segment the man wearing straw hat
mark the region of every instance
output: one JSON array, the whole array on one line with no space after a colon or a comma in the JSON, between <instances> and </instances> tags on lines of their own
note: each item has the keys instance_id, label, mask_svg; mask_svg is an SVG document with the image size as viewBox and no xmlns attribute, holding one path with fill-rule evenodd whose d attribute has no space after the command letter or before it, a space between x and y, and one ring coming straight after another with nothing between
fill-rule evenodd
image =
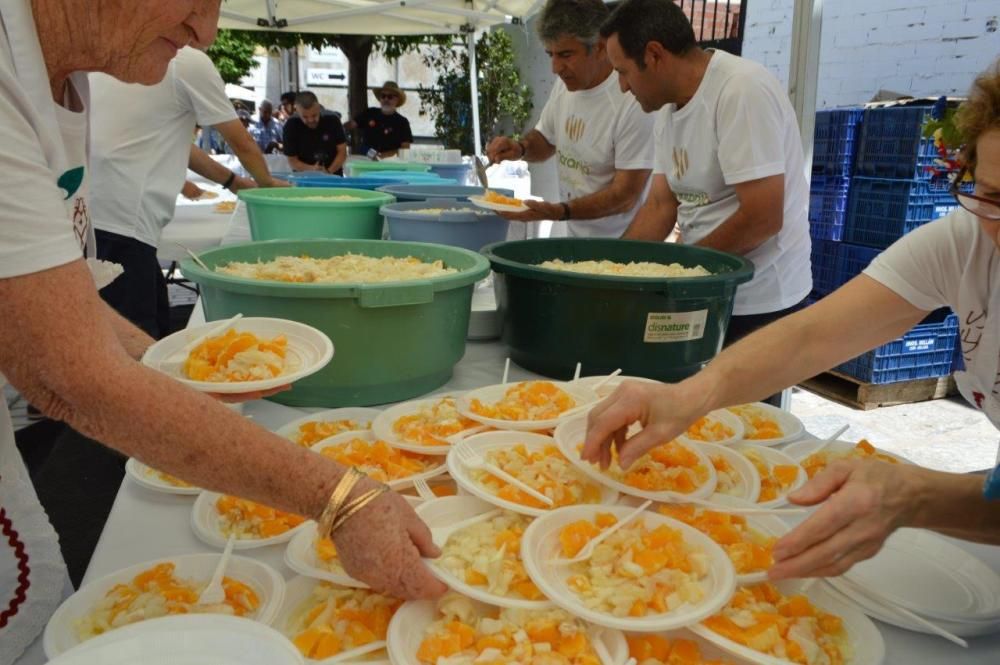
<instances>
[{"instance_id":1,"label":"man wearing straw hat","mask_svg":"<svg viewBox=\"0 0 1000 665\"><path fill-rule=\"evenodd\" d=\"M411 129L407 118L397 112L406 102L406 94L395 81L386 81L383 86L373 89L373 93L380 106L370 107L347 123L347 130L361 129L362 137L361 154L366 154L370 150L375 150L381 158L395 156L400 148L409 148L413 140Z\"/></svg>"}]
</instances>

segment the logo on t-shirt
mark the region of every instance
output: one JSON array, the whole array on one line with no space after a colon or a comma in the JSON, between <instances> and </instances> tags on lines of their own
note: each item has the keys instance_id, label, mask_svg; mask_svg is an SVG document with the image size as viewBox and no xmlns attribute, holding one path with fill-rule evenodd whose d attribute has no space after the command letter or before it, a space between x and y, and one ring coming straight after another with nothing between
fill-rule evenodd
<instances>
[{"instance_id":1,"label":"logo on t-shirt","mask_svg":"<svg viewBox=\"0 0 1000 665\"><path fill-rule=\"evenodd\" d=\"M85 172L85 168L81 166L65 171L59 178L56 185L67 192L63 200L69 200L76 192L82 184Z\"/></svg>"},{"instance_id":2,"label":"logo on t-shirt","mask_svg":"<svg viewBox=\"0 0 1000 665\"><path fill-rule=\"evenodd\" d=\"M688 155L686 149L673 147L672 157L674 168L673 175L675 179L680 179L684 177L689 166Z\"/></svg>"},{"instance_id":3,"label":"logo on t-shirt","mask_svg":"<svg viewBox=\"0 0 1000 665\"><path fill-rule=\"evenodd\" d=\"M575 142L582 138L586 127L586 123L582 118L570 115L566 120L564 128L566 135L571 141Z\"/></svg>"},{"instance_id":4,"label":"logo on t-shirt","mask_svg":"<svg viewBox=\"0 0 1000 665\"><path fill-rule=\"evenodd\" d=\"M73 230L82 252L86 249L87 241L89 234L90 220L86 200L82 197L77 197L74 202L72 216Z\"/></svg>"}]
</instances>

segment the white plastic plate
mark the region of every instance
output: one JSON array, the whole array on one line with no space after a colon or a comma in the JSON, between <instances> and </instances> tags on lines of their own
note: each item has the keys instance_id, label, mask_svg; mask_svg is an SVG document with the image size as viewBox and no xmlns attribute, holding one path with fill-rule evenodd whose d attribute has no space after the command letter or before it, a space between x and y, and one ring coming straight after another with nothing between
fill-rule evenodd
<instances>
[{"instance_id":1,"label":"white plastic plate","mask_svg":"<svg viewBox=\"0 0 1000 665\"><path fill-rule=\"evenodd\" d=\"M171 484L160 478L154 470L134 458L129 458L125 466L126 472L131 479L144 488L158 492L179 495L197 495L203 491L197 487L182 487Z\"/></svg>"},{"instance_id":2,"label":"white plastic plate","mask_svg":"<svg viewBox=\"0 0 1000 665\"><path fill-rule=\"evenodd\" d=\"M283 634L289 640L293 639L295 635L290 630L289 622L302 604L308 601L314 588L322 582L308 577L296 576L287 582L284 601L276 617L272 622L272 626ZM350 665L363 663L367 665L391 665L386 650L367 653L362 656L346 660L340 660L337 655L327 659L319 660L304 658L305 662L310 665L323 665L327 663Z\"/></svg>"},{"instance_id":3,"label":"white plastic plate","mask_svg":"<svg viewBox=\"0 0 1000 665\"><path fill-rule=\"evenodd\" d=\"M660 384L661 382L643 377L619 375L606 381L598 388L595 391L599 398L603 398L610 395L626 380L643 382L645 383ZM595 385L605 380L606 376L597 375L595 376L583 377L572 382L575 385L583 386L593 390Z\"/></svg>"},{"instance_id":4,"label":"white plastic plate","mask_svg":"<svg viewBox=\"0 0 1000 665\"><path fill-rule=\"evenodd\" d=\"M769 416L777 421L782 429L784 436L772 439L762 439L746 440L746 442L755 445L768 447L779 445L793 441L803 436L805 430L802 422L795 416L789 412L765 403L758 402L751 405L758 407L767 412Z\"/></svg>"},{"instance_id":5,"label":"white plastic plate","mask_svg":"<svg viewBox=\"0 0 1000 665\"><path fill-rule=\"evenodd\" d=\"M525 421L504 420L489 418L473 413L470 408L471 400L478 399L485 404L494 404L503 398L507 390L517 383L508 383L489 386L468 392L460 396L457 401L458 411L463 415L473 420L501 430L528 431L532 432L554 428L567 417L563 416L543 420ZM575 400L576 404L573 409L586 405L595 405L600 399L591 389L572 383L557 382L553 381L555 385L566 392Z\"/></svg>"},{"instance_id":6,"label":"white plastic plate","mask_svg":"<svg viewBox=\"0 0 1000 665\"><path fill-rule=\"evenodd\" d=\"M253 621L225 615L176 615L138 623L115 630L95 638L50 661L50 665L189 665L302 665L304 661L295 646L276 630Z\"/></svg>"},{"instance_id":7,"label":"white plastic plate","mask_svg":"<svg viewBox=\"0 0 1000 665\"><path fill-rule=\"evenodd\" d=\"M453 452L447 456L447 468L451 476L460 487L470 494L496 506L519 513L531 516L539 516L553 509L541 509L520 504L500 498L491 492L472 477L471 470L459 461L457 454ZM472 447L483 456L492 451L509 448L522 443L528 451L539 451L548 446L555 446L555 442L551 437L525 432L489 432L468 437L464 444ZM613 505L618 499L618 492L607 484L581 474L581 480L595 483L601 486L601 505Z\"/></svg>"},{"instance_id":8,"label":"white plastic plate","mask_svg":"<svg viewBox=\"0 0 1000 665\"><path fill-rule=\"evenodd\" d=\"M453 395L441 395L430 398L411 401L398 404L385 410L373 421L372 429L377 437L395 448L427 455L447 455L451 445L424 445L406 441L396 435L393 428L394 423L401 417L412 414L426 406L433 406L445 398L450 397L457 400ZM477 421L469 428L481 426Z\"/></svg>"},{"instance_id":9,"label":"white plastic plate","mask_svg":"<svg viewBox=\"0 0 1000 665\"><path fill-rule=\"evenodd\" d=\"M289 542L285 550L284 561L289 568L300 575L310 578L331 582L342 586L356 588L369 588L366 584L349 576L343 568L338 566L339 571L334 571L325 567L315 554L315 542L318 536L316 522L310 521L307 527L297 532Z\"/></svg>"},{"instance_id":10,"label":"white plastic plate","mask_svg":"<svg viewBox=\"0 0 1000 665\"><path fill-rule=\"evenodd\" d=\"M282 334L288 339L287 356L288 369L281 375L267 379L238 382L218 382L196 381L186 378L183 374L183 365L187 356L180 351L188 344L221 323L217 321L179 331L157 342L148 348L142 359L143 364L162 372L196 390L213 393L232 394L266 390L289 384L318 372L330 362L334 353L333 343L325 333L313 327L289 320L261 317L251 317L238 320L230 327L240 332L251 332L259 337L270 339ZM217 335L225 334L222 330Z\"/></svg>"},{"instance_id":11,"label":"white plastic plate","mask_svg":"<svg viewBox=\"0 0 1000 665\"><path fill-rule=\"evenodd\" d=\"M416 659L416 654L428 628L439 616L434 601L408 601L396 612L389 626L388 637L388 648L391 661L395 665L423 665ZM603 630L600 636L611 658L611 665L624 665L628 659L628 647L623 634L616 630ZM484 614L496 611L487 605L473 601L476 608Z\"/></svg>"},{"instance_id":12,"label":"white plastic plate","mask_svg":"<svg viewBox=\"0 0 1000 665\"><path fill-rule=\"evenodd\" d=\"M417 478L427 480L445 472L447 468L443 460L439 457L428 457L438 464L426 471L402 478L391 480L386 483L391 489L398 490L411 487ZM357 432L347 432L321 440L310 449L318 453L325 448L338 445L356 439L360 439L370 442L374 442L378 439L372 430Z\"/></svg>"},{"instance_id":13,"label":"white plastic plate","mask_svg":"<svg viewBox=\"0 0 1000 665\"><path fill-rule=\"evenodd\" d=\"M724 494L719 491L718 472L715 491L709 498L714 501L719 498L732 497L750 503L755 503L760 493L760 476L755 466L744 456L732 448L716 444L703 444L697 444L701 451L710 457L719 456L725 459L739 476L738 492L734 494Z\"/></svg>"},{"instance_id":14,"label":"white plastic plate","mask_svg":"<svg viewBox=\"0 0 1000 665\"><path fill-rule=\"evenodd\" d=\"M744 431L744 426L743 422L739 417L725 409L708 412L705 417L710 421L715 421L720 422L732 430L733 434L726 438L714 441L708 441L704 442L687 436L686 434L682 434L677 437L677 440L684 443L695 444L710 443L718 445L727 445L737 443L743 439Z\"/></svg>"},{"instance_id":15,"label":"white plastic plate","mask_svg":"<svg viewBox=\"0 0 1000 665\"><path fill-rule=\"evenodd\" d=\"M823 441L818 439L809 439L794 442L783 448L782 451L800 463L806 459L822 446L825 452L836 453L847 453L854 449L857 442L838 440L825 445ZM877 452L894 459L898 462L904 464L913 464L910 460L890 452L877 448Z\"/></svg>"},{"instance_id":16,"label":"white plastic plate","mask_svg":"<svg viewBox=\"0 0 1000 665\"><path fill-rule=\"evenodd\" d=\"M779 538L791 530L789 525L777 516L769 515L750 514L744 516L750 528L762 534ZM739 586L767 581L767 571L757 572L737 575L737 585ZM712 500L720 504L720 509L727 505L736 506L746 506L744 502L736 500L730 497L715 495Z\"/></svg>"},{"instance_id":17,"label":"white plastic plate","mask_svg":"<svg viewBox=\"0 0 1000 665\"><path fill-rule=\"evenodd\" d=\"M514 213L526 211L530 209L525 205L512 205L497 203L485 200L481 195L468 196L468 200L473 204L481 208L501 212L510 212Z\"/></svg>"},{"instance_id":18,"label":"white plastic plate","mask_svg":"<svg viewBox=\"0 0 1000 665\"><path fill-rule=\"evenodd\" d=\"M572 506L557 510L536 519L522 535L522 558L528 575L545 595L562 608L587 621L604 627L635 632L658 632L687 626L711 616L728 602L735 588L736 577L732 563L722 548L707 536L690 526L652 511L647 511L630 524L643 520L647 528L665 525L681 532L687 544L704 552L708 562L708 573L702 583L705 593L701 601L695 604L685 604L670 612L649 614L643 617L621 617L588 608L569 587L566 582L570 566L551 564L550 560L562 557L559 535L562 528L578 520L593 520L598 513L611 513L621 520L634 510L626 506Z\"/></svg>"},{"instance_id":19,"label":"white plastic plate","mask_svg":"<svg viewBox=\"0 0 1000 665\"><path fill-rule=\"evenodd\" d=\"M842 620L854 655L850 661L850 665L880 665L885 660L885 646L881 633L868 617L854 606L841 602L827 591L825 585L817 584L808 588L805 592L811 602L825 611L839 616ZM729 653L755 665L788 665L789 661L781 659L756 651L723 637L701 624L688 627L691 631L713 643ZM795 582L786 582L776 585L785 593L798 593L799 584Z\"/></svg>"},{"instance_id":20,"label":"white plastic plate","mask_svg":"<svg viewBox=\"0 0 1000 665\"><path fill-rule=\"evenodd\" d=\"M496 509L493 504L471 496L455 496L441 498L423 503L415 509L418 515L430 528L443 527ZM485 587L471 585L450 572L443 566L439 565L435 559L425 559L432 573L451 588L461 594L479 601L495 606L528 609L542 609L553 606L550 600L529 600L499 595L487 591ZM445 543L438 543L443 549Z\"/></svg>"},{"instance_id":21,"label":"white plastic plate","mask_svg":"<svg viewBox=\"0 0 1000 665\"><path fill-rule=\"evenodd\" d=\"M161 563L170 562L175 564L175 576L193 581L208 583L219 561L220 554L209 553L175 556L141 563L115 572L85 585L63 602L50 619L45 630L43 644L46 655L53 658L80 644L75 623L88 614L110 589L119 584L127 584L138 574ZM275 617L282 603L285 589L284 580L275 570L263 563L249 558L233 555L228 562L226 576L244 583L251 587L258 596L260 605L254 616L239 620L253 619L252 628L259 628L256 622L267 624ZM218 615L196 615L204 620ZM158 623L162 618L139 623ZM124 627L105 634L113 635ZM134 662L148 662L143 658ZM93 639L103 639L103 635Z\"/></svg>"},{"instance_id":22,"label":"white plastic plate","mask_svg":"<svg viewBox=\"0 0 1000 665\"><path fill-rule=\"evenodd\" d=\"M793 458L783 451L772 448L754 445L741 445L736 448L738 452L748 449L755 451L771 467L778 465L789 465L798 467L798 475L791 487L786 492L780 493L776 499L764 502L758 502L758 506L766 508L779 507L788 504L787 495L802 487L808 480L808 476L804 468Z\"/></svg>"},{"instance_id":23,"label":"white plastic plate","mask_svg":"<svg viewBox=\"0 0 1000 665\"><path fill-rule=\"evenodd\" d=\"M309 422L331 422L345 420L353 420L361 424L371 424L381 411L377 409L362 407L346 407L317 412L299 418L284 425L275 432L279 435L294 441L300 425Z\"/></svg>"},{"instance_id":24,"label":"white plastic plate","mask_svg":"<svg viewBox=\"0 0 1000 665\"><path fill-rule=\"evenodd\" d=\"M618 481L600 470L598 466L582 460L577 447L583 443L586 433L587 419L585 415L563 422L555 429L554 438L560 450L575 466L592 479L621 493L664 503L674 503L683 502L682 496L701 499L710 497L714 492L717 481L715 470L701 444L684 446L695 453L708 470L708 476L706 482L691 493L685 494L666 491L648 491L636 488Z\"/></svg>"},{"instance_id":25,"label":"white plastic plate","mask_svg":"<svg viewBox=\"0 0 1000 665\"><path fill-rule=\"evenodd\" d=\"M216 509L216 501L223 495L213 492L204 491L198 497L192 510L191 523L195 535L203 542L213 547L223 549L226 545L228 536L224 534L220 528L219 514ZM252 549L287 542L300 530L305 528L307 521L281 534L267 538L247 539L235 539L233 548L237 550Z\"/></svg>"}]
</instances>

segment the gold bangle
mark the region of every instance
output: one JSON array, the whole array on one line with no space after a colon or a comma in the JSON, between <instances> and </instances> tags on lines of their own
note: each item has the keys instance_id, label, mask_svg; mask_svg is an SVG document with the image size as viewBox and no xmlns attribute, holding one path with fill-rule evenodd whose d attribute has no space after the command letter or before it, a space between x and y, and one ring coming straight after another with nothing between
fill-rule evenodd
<instances>
[{"instance_id":1,"label":"gold bangle","mask_svg":"<svg viewBox=\"0 0 1000 665\"><path fill-rule=\"evenodd\" d=\"M357 483L365 474L354 467L350 467L341 477L330 496L327 504L319 519L319 533L325 535L329 534L338 514L342 512L343 507L351 491Z\"/></svg>"},{"instance_id":2,"label":"gold bangle","mask_svg":"<svg viewBox=\"0 0 1000 665\"><path fill-rule=\"evenodd\" d=\"M379 487L371 490L359 497L343 508L334 521L329 532L330 536L340 528L348 519L374 501L390 489L385 484Z\"/></svg>"}]
</instances>

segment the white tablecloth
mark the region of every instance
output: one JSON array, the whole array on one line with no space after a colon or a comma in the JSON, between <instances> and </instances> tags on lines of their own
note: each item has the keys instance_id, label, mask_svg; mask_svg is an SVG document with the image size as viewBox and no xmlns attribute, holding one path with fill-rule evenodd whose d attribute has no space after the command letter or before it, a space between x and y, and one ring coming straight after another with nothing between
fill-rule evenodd
<instances>
[{"instance_id":1,"label":"white tablecloth","mask_svg":"<svg viewBox=\"0 0 1000 665\"><path fill-rule=\"evenodd\" d=\"M126 477L120 490L85 577L85 583L134 564L166 556L215 551L196 538L190 527L192 498L155 493L138 486ZM995 665L1000 662L1000 635L970 639L970 649L965 650L937 637L911 632L876 622L885 639L888 665ZM498 342L468 342L464 359L456 366L453 378L440 391L461 391L498 382L502 373L506 351ZM246 404L244 413L266 428L275 429L301 416L307 411L263 401ZM295 575L283 562L284 546L274 546L244 552L272 566L290 580ZM1000 571L1000 548L984 546L954 541L983 560L995 570ZM17 665L36 665L45 662L40 644L36 643ZM512 365L510 380L534 378L533 374Z\"/></svg>"},{"instance_id":2,"label":"white tablecloth","mask_svg":"<svg viewBox=\"0 0 1000 665\"><path fill-rule=\"evenodd\" d=\"M215 205L224 201L236 201L236 196L218 186L210 186L202 184L203 189L219 194L216 198L191 201L179 195L173 220L165 227L157 252L158 258L162 261L179 261L189 255L182 247L187 247L197 253L218 247L230 224L233 212L216 212Z\"/></svg>"}]
</instances>

